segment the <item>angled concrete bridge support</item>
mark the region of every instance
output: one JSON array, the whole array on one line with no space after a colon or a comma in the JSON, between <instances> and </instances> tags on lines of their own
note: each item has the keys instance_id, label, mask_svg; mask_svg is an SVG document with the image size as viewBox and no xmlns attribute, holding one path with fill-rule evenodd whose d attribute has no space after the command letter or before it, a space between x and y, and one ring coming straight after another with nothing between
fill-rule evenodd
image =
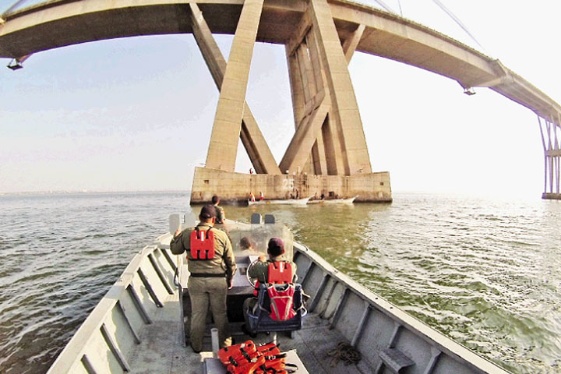
<instances>
[{"instance_id":1,"label":"angled concrete bridge support","mask_svg":"<svg viewBox=\"0 0 561 374\"><path fill-rule=\"evenodd\" d=\"M296 132L280 164L281 171L301 170L318 175L351 175L358 172L367 173L372 172L366 141L355 95L347 65L364 30L364 26L360 26L342 46L327 2L323 0L310 1L310 7L303 19L298 31L287 46L288 63L291 83Z\"/></svg>"},{"instance_id":2,"label":"angled concrete bridge support","mask_svg":"<svg viewBox=\"0 0 561 374\"><path fill-rule=\"evenodd\" d=\"M264 137L245 99L242 114L242 124L240 135L242 142L257 173L268 174L279 174L280 171ZM194 3L190 3L191 19L193 34L218 89L221 90L227 64L198 6ZM234 138L235 145L237 151L237 138Z\"/></svg>"},{"instance_id":3,"label":"angled concrete bridge support","mask_svg":"<svg viewBox=\"0 0 561 374\"><path fill-rule=\"evenodd\" d=\"M235 168L235 164L245 104L246 93L251 61L264 0L245 0L238 23L220 91L220 95L211 136L206 163L206 167L233 172Z\"/></svg>"},{"instance_id":4,"label":"angled concrete bridge support","mask_svg":"<svg viewBox=\"0 0 561 374\"><path fill-rule=\"evenodd\" d=\"M278 167L245 99L252 56L264 0L251 0L244 3L235 34L228 63L225 61L197 4L189 4L194 35L220 93L205 168L208 172L198 169L195 174L192 190L192 202L207 201L217 190L209 188L211 176L221 175L220 187L223 200L244 200L249 192L266 191L269 198L285 198L306 193L331 195L348 196L357 195L359 190L363 201L391 201L389 174L373 175L362 123L348 68L348 64L364 30L363 24L345 41L340 40L327 0L309 0L298 27L285 45L288 64L294 112L295 133ZM250 176L234 172L238 146L240 138L258 175ZM369 178L385 180L376 187L369 186L356 189L347 180L354 175L359 175L360 181ZM278 179L257 176L262 175L286 175ZM324 180L310 185L311 176ZM254 182L243 183L244 178ZM233 174L228 178L223 172ZM282 186L270 185L283 182Z\"/></svg>"}]
</instances>

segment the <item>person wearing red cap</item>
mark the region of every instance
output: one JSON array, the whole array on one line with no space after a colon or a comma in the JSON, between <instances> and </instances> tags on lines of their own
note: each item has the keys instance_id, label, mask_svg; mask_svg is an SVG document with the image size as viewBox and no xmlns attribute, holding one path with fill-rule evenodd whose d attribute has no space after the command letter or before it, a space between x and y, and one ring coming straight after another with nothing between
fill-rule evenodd
<instances>
[{"instance_id":1,"label":"person wearing red cap","mask_svg":"<svg viewBox=\"0 0 561 374\"><path fill-rule=\"evenodd\" d=\"M216 218L216 209L211 203L202 207L199 217L200 222L196 227L176 232L170 243L171 253L179 255L187 251L187 258L190 275L188 282L188 289L192 307L192 312L190 324L190 336L191 346L194 352L198 353L202 351L203 339L207 315L209 307L219 334L219 340L221 347L230 346L232 340L229 331L227 312L227 290L232 288L233 277L237 268L231 242L225 231L213 228Z\"/></svg>"},{"instance_id":2,"label":"person wearing red cap","mask_svg":"<svg viewBox=\"0 0 561 374\"><path fill-rule=\"evenodd\" d=\"M268 257L264 255L259 256L258 260L248 269L248 276L257 280L256 285L256 290L260 284L273 283L294 283L297 279L296 272L297 268L296 264L291 261L286 260L283 256L285 252L283 239L274 237L269 240L267 249ZM248 326L248 311L252 310L256 307L257 301L257 297L250 297L244 301L243 308L245 321L245 325L242 325L242 330L247 333L246 326ZM290 275L278 277L276 270L279 268L290 270Z\"/></svg>"}]
</instances>

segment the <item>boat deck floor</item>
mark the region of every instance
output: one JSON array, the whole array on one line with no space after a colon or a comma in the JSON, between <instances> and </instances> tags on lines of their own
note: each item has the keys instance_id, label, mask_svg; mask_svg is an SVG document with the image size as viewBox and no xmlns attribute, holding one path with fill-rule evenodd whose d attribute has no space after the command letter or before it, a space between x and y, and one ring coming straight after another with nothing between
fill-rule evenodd
<instances>
[{"instance_id":1,"label":"boat deck floor","mask_svg":"<svg viewBox=\"0 0 561 374\"><path fill-rule=\"evenodd\" d=\"M132 373L168 373L172 374L187 373L196 374L210 372L204 365L205 358L212 358L210 330L207 329L207 334L204 341L204 351L196 355L190 348L183 345L178 303L171 295L169 300L164 303L164 307L159 309L157 315L153 317L153 323L146 326L140 337L141 341L129 363ZM305 368L300 367L295 373L343 373L347 374L360 373L370 373L374 371L363 359L356 365L348 365L329 354L337 348L338 343L347 341L336 330L330 329L327 321L320 318L313 313L309 313L304 319L302 330L295 331L292 337L284 333L277 333L277 342L281 351L290 351L295 350L299 358L304 363ZM271 342L275 336L262 333L253 338L246 335L241 331L241 323L232 323L230 327L236 344L251 339L257 344Z\"/></svg>"}]
</instances>

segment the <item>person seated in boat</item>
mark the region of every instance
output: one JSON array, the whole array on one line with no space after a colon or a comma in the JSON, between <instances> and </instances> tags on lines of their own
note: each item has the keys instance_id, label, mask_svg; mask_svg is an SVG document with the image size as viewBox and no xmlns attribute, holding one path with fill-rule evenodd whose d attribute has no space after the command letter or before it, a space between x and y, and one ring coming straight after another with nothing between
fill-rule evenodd
<instances>
[{"instance_id":1,"label":"person seated in boat","mask_svg":"<svg viewBox=\"0 0 561 374\"><path fill-rule=\"evenodd\" d=\"M250 202L254 202L256 201L255 198L254 194L251 192L249 194L249 200Z\"/></svg>"},{"instance_id":2,"label":"person seated in boat","mask_svg":"<svg viewBox=\"0 0 561 374\"><path fill-rule=\"evenodd\" d=\"M213 195L211 200L213 205L215 206L216 212L216 224L224 224L226 219L225 211L223 207L219 205L221 200L219 196L215 195Z\"/></svg>"},{"instance_id":3,"label":"person seated in boat","mask_svg":"<svg viewBox=\"0 0 561 374\"><path fill-rule=\"evenodd\" d=\"M264 255L263 252L259 251L255 248L255 242L245 235L244 237L242 237L239 243L239 251L240 249L239 255L244 256L260 256Z\"/></svg>"},{"instance_id":4,"label":"person seated in boat","mask_svg":"<svg viewBox=\"0 0 561 374\"><path fill-rule=\"evenodd\" d=\"M262 192L260 192L259 200L262 201L264 200L264 193Z\"/></svg>"},{"instance_id":5,"label":"person seated in boat","mask_svg":"<svg viewBox=\"0 0 561 374\"><path fill-rule=\"evenodd\" d=\"M243 306L243 312L246 325L242 326L242 330L247 333L246 326L249 326L248 319L248 313L257 307L257 294L260 284L273 284L292 283L296 281L297 277L296 273L297 267L294 262L286 260L284 256L285 253L284 242L281 238L274 237L269 240L267 250L268 257L264 255L259 256L258 260L248 269L248 274L250 278L256 279L254 297L250 297L245 300ZM285 274L288 270L288 275Z\"/></svg>"},{"instance_id":6,"label":"person seated in boat","mask_svg":"<svg viewBox=\"0 0 561 374\"><path fill-rule=\"evenodd\" d=\"M233 278L237 267L231 242L228 236L224 231L214 228L216 217L216 209L214 205L208 204L203 206L199 215L200 223L194 228L188 228L182 231L178 229L170 243L171 253L178 255L186 252L188 267L190 274L188 281L188 289L192 307L190 335L191 346L194 352L199 353L202 349L209 304L215 325L218 330L220 346L225 347L231 345L231 336L229 330L227 312L227 291L233 287Z\"/></svg>"}]
</instances>

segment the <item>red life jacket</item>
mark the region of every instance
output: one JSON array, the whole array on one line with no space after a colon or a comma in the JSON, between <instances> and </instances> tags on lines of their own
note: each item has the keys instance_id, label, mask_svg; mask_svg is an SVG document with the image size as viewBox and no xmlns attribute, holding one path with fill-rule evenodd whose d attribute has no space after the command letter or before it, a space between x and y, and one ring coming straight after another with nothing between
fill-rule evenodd
<instances>
[{"instance_id":1,"label":"red life jacket","mask_svg":"<svg viewBox=\"0 0 561 374\"><path fill-rule=\"evenodd\" d=\"M218 357L227 370L228 374L284 374L297 372L298 366L285 362L286 353L282 353L276 344L272 342L259 345L256 345L251 339L246 342L222 348L218 352Z\"/></svg>"},{"instance_id":2,"label":"red life jacket","mask_svg":"<svg viewBox=\"0 0 561 374\"><path fill-rule=\"evenodd\" d=\"M257 350L256 346L254 342L250 340L246 341L247 342L237 344L227 347L221 348L218 352L218 357L223 365L227 366L232 363L241 361L243 359L249 361L256 355Z\"/></svg>"},{"instance_id":3,"label":"red life jacket","mask_svg":"<svg viewBox=\"0 0 561 374\"><path fill-rule=\"evenodd\" d=\"M201 230L197 227L190 233L190 253L193 260L209 260L214 258L215 254L214 244L215 242L214 237L214 233L211 226L208 230Z\"/></svg>"},{"instance_id":4,"label":"red life jacket","mask_svg":"<svg viewBox=\"0 0 561 374\"><path fill-rule=\"evenodd\" d=\"M292 266L290 262L286 261L277 261L269 263L268 269L268 283L281 284L285 284L292 283L293 277Z\"/></svg>"},{"instance_id":5,"label":"red life jacket","mask_svg":"<svg viewBox=\"0 0 561 374\"><path fill-rule=\"evenodd\" d=\"M297 314L293 307L293 298L295 290L295 287L293 283L293 275L292 264L287 261L275 261L269 263L268 268L267 290L270 301L270 315L271 319L281 321L287 320L292 318ZM258 292L260 285L259 281L256 281L254 295L258 297ZM279 287L279 285L284 285L286 286Z\"/></svg>"},{"instance_id":6,"label":"red life jacket","mask_svg":"<svg viewBox=\"0 0 561 374\"><path fill-rule=\"evenodd\" d=\"M293 278L293 274L292 267L291 263L287 261L275 261L273 262L269 262L267 274L268 274L267 283L280 284L285 284L292 283ZM254 297L258 295L260 284L258 279L255 283Z\"/></svg>"},{"instance_id":7,"label":"red life jacket","mask_svg":"<svg viewBox=\"0 0 561 374\"><path fill-rule=\"evenodd\" d=\"M280 286L274 284L270 284L267 289L270 300L270 313L269 315L272 320L283 321L289 320L295 316L296 312L293 307L293 302L295 290L295 284L288 284Z\"/></svg>"}]
</instances>

